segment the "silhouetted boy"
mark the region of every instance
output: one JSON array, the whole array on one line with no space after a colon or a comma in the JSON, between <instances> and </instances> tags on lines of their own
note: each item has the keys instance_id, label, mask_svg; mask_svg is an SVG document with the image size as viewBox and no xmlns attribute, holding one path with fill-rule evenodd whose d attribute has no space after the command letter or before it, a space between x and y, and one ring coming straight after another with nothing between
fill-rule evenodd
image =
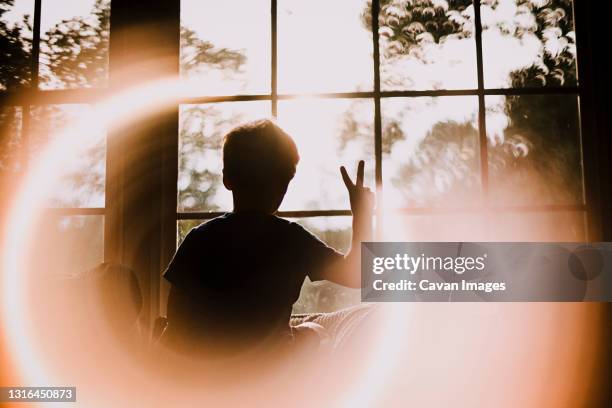
<instances>
[{"instance_id":1,"label":"silhouetted boy","mask_svg":"<svg viewBox=\"0 0 612 408\"><path fill-rule=\"evenodd\" d=\"M171 344L185 351L209 350L213 353L244 350L291 336L289 322L292 306L297 299L305 277L309 276L312 281L327 280L350 287L360 287L360 242L370 240L373 193L363 186L364 162L359 163L356 182L352 182L343 166L340 170L349 194L353 218L352 250L345 256L329 247L298 224L274 216L295 173L299 157L295 143L289 135L271 121L261 120L232 129L225 137L223 148L223 183L233 194L233 211L203 224L191 230L176 253L164 276L172 285L168 302L168 337Z\"/></svg>"}]
</instances>

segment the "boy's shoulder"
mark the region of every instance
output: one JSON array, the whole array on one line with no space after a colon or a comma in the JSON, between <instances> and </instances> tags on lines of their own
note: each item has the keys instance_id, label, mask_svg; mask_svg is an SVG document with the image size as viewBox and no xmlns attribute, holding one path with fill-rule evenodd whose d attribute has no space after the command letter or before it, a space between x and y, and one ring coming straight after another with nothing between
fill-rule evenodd
<instances>
[{"instance_id":1,"label":"boy's shoulder","mask_svg":"<svg viewBox=\"0 0 612 408\"><path fill-rule=\"evenodd\" d=\"M229 212L224 214L208 220L204 221L192 229L191 232L200 232L205 231L211 228L215 228L215 227L223 224L227 221Z\"/></svg>"},{"instance_id":2,"label":"boy's shoulder","mask_svg":"<svg viewBox=\"0 0 612 408\"><path fill-rule=\"evenodd\" d=\"M231 230L243 228L256 227L270 228L280 232L312 235L307 230L298 223L274 215L256 214L224 213L223 215L213 218L202 223L192 229L189 234L200 237L213 233L216 233L223 230Z\"/></svg>"}]
</instances>

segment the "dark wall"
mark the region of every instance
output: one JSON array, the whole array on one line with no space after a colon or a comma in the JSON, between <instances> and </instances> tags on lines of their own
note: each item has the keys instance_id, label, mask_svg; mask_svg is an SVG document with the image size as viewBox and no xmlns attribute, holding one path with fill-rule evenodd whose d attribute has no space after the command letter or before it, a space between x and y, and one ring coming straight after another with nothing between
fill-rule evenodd
<instances>
[{"instance_id":1,"label":"dark wall","mask_svg":"<svg viewBox=\"0 0 612 408\"><path fill-rule=\"evenodd\" d=\"M610 72L610 60L612 52L612 3L607 1L576 0L576 11L579 15L577 31L578 37L583 37L583 43L579 61L581 73L581 80L588 86L587 95L588 100L583 106L583 118L590 120L597 145L596 154L599 182L601 221L603 241L612 241L612 146L610 137L612 106L610 102L612 87L612 72ZM612 388L609 384L612 373L612 303L608 303L604 306L603 333L602 344L604 344L605 354L601 356L604 369L600 377L601 381L599 388L601 395L601 399L597 405L603 407L612 407Z\"/></svg>"},{"instance_id":2,"label":"dark wall","mask_svg":"<svg viewBox=\"0 0 612 408\"><path fill-rule=\"evenodd\" d=\"M581 104L583 121L585 121L585 137L593 140L595 161L592 165L598 179L599 210L601 217L602 241L612 241L612 146L610 142L610 121L611 105L610 101L611 79L612 74L609 70L612 46L612 7L611 2L583 0L575 0L577 32L579 44L579 62L580 82L585 88L585 97Z\"/></svg>"}]
</instances>

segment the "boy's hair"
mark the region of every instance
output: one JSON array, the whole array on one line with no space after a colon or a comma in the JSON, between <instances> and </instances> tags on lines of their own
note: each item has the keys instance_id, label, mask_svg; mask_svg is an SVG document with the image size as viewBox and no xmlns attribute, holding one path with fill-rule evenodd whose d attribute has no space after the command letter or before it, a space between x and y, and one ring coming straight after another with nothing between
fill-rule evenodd
<instances>
[{"instance_id":1,"label":"boy's hair","mask_svg":"<svg viewBox=\"0 0 612 408\"><path fill-rule=\"evenodd\" d=\"M233 129L224 137L223 154L224 174L234 187L241 188L259 188L267 185L271 185L271 181L288 182L293 178L299 158L297 148L292 138L272 121L266 119L247 123Z\"/></svg>"}]
</instances>

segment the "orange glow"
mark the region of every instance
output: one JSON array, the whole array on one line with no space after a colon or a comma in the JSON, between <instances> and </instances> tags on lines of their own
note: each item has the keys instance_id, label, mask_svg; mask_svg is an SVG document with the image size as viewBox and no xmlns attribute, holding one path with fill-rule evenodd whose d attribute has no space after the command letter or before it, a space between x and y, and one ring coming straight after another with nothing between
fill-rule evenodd
<instances>
[{"instance_id":1,"label":"orange glow","mask_svg":"<svg viewBox=\"0 0 612 408\"><path fill-rule=\"evenodd\" d=\"M514 175L513 160L531 154L528 140L535 139L510 117L507 95L490 95L479 88L473 5L449 14L449 1L433 0L418 13L448 16L448 22L431 24L454 33L435 39L405 6L425 2L393 0L381 3L379 27L380 64L375 75L370 1L258 0L211 2L180 0L180 28L193 34L190 42L154 27L134 27L111 61L107 48L97 50L113 65L113 86L138 83L170 73L179 74L119 92L83 111L59 131L41 130L54 136L31 164L12 198L0 238L0 378L18 386L77 386L77 406L92 407L274 406L309 407L566 407L589 406L601 380L604 314L602 305L581 303L371 303L367 318L347 328L343 346L332 352L305 347L292 350L270 350L245 361L200 362L178 355L150 340L147 332L130 320L128 306L118 302L109 306L98 292L72 278L62 268L71 262L78 266L85 249L96 237L80 236L67 246L45 235L43 226L53 222L44 207L51 197L67 197L62 175L87 166L82 149L98 144L107 129L130 129L179 105L178 212L231 210L231 192L207 188L221 176L220 135L238 122L269 116L276 105L279 124L294 137L302 158L281 210L345 210L350 204L337 168L345 164L352 175L358 159L366 160L366 185L375 189L377 163L381 169L379 241L586 241L583 210L548 213L498 213L470 211L469 207L482 205L479 144L486 140L490 150L507 148L510 164L498 173ZM485 88L509 88L513 73L534 67L547 69L544 58L576 53L575 32L540 26L528 10L514 1L482 1L482 45ZM563 163L574 174L582 171L573 161L551 162L547 173L538 174L531 166L514 180L489 178L495 206L517 198L534 205L578 204L574 199L534 203L553 189L563 189ZM75 2L67 7L43 0L41 35L58 22L77 15L88 20L94 0ZM346 242L351 223L350 216L309 217L308 227ZM65 86L42 55L39 89L61 89ZM467 89L467 96L413 97L386 91ZM400 214L396 210L416 207L436 211L445 207L463 207L464 213ZM224 96L233 101L204 104L179 104L188 97ZM20 21L34 2L17 0L11 21ZM480 134L479 95L485 94L486 134ZM106 84L108 69L94 63L103 73L94 84ZM411 43L396 40L413 31L420 32ZM96 233L104 234L103 215L96 218ZM269 4L276 4L274 34ZM576 103L577 95L561 92L572 103ZM324 100L317 93L341 93ZM544 100L541 104L554 111L557 106ZM571 133L572 122L558 124ZM167 43L168 50L148 46ZM206 190L205 198L189 192ZM85 45L73 44L75 55ZM28 98L22 103L42 107ZM426 150L428 142L438 149Z\"/></svg>"},{"instance_id":2,"label":"orange glow","mask_svg":"<svg viewBox=\"0 0 612 408\"><path fill-rule=\"evenodd\" d=\"M130 348L118 343L104 319L97 319L102 313L95 298L81 304L53 289L52 270L30 272L32 257L45 255L34 252L31 244L43 214L40 204L53 188L55 175L62 169L62 157L76 150L73 140L86 134L89 123L127 126L133 121L155 113L176 102L185 91L180 84L168 79L117 95L97 105L92 113L63 131L32 166L16 196L9 214L2 247L1 318L8 352L15 361L14 370L21 384L61 384L77 386L79 399L84 405L105 407L120 402L129 406L192 406L195 402L238 406L247 400L255 404L370 406L393 406L398 404L458 406L575 406L584 402L597 367L599 324L598 306L582 304L404 304L378 307L359 347L349 348L338 363L330 365L326 358L305 352L279 366L251 366L253 377L230 377L230 383L217 387L225 371L212 371L214 390L194 379L193 374L213 370L169 354L153 346L149 357L129 352ZM47 251L53 252L53 243L48 243ZM313 386L318 392L303 391ZM74 321L80 322L75 332Z\"/></svg>"}]
</instances>

